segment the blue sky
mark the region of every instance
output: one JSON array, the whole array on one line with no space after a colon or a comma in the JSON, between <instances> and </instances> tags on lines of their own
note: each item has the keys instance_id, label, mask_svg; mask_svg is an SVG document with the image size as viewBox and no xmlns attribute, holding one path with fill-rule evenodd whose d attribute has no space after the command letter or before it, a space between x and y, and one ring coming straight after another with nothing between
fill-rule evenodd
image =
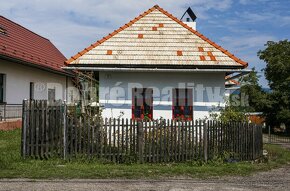
<instances>
[{"instance_id":1,"label":"blue sky","mask_svg":"<svg viewBox=\"0 0 290 191\"><path fill-rule=\"evenodd\" d=\"M134 18L154 5L158 4L165 9L177 17L180 18L186 9L190 6L197 16L197 29L206 36L240 58L248 62L251 68L254 67L259 71L265 67L265 63L259 60L257 56L258 50L263 49L265 43L269 40L277 41L290 38L290 0L282 0L278 1L272 0L183 0L107 0L32 0L28 1L18 0L0 0L0 14L51 40L63 53L67 57L71 56ZM262 76L260 83L266 88L267 82Z\"/></svg>"}]
</instances>

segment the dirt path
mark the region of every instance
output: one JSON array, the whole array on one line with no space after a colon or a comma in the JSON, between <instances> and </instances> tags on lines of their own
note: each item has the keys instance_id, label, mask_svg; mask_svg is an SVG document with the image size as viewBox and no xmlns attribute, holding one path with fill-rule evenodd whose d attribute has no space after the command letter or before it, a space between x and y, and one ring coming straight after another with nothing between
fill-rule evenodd
<instances>
[{"instance_id":1,"label":"dirt path","mask_svg":"<svg viewBox=\"0 0 290 191\"><path fill-rule=\"evenodd\" d=\"M223 178L216 180L175 179L169 180L96 180L22 180L18 179L12 180L0 180L0 191L8 191L33 191L67 191L82 190L87 191L91 190L114 191L124 190L129 191L137 190L142 191L186 191L190 190L199 191L212 190L235 191L246 191L255 190L260 191L269 190L285 191L290 189L290 165L282 168L273 170L268 172L261 172L249 177L243 177Z\"/></svg>"}]
</instances>

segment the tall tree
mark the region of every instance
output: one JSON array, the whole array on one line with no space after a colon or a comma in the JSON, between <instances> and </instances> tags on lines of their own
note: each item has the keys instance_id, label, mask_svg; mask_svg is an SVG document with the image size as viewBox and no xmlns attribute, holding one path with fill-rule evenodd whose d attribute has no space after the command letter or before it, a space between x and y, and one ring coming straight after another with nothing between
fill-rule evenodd
<instances>
[{"instance_id":1,"label":"tall tree","mask_svg":"<svg viewBox=\"0 0 290 191\"><path fill-rule=\"evenodd\" d=\"M287 40L276 42L268 41L264 50L260 50L258 53L259 58L267 63L265 70L265 78L269 81L269 85L273 91L273 92L268 95L269 102L264 112L265 112L268 122L274 124L272 125L277 125L281 123L285 123L289 131L290 125L290 42Z\"/></svg>"},{"instance_id":2,"label":"tall tree","mask_svg":"<svg viewBox=\"0 0 290 191\"><path fill-rule=\"evenodd\" d=\"M267 96L265 92L264 93L261 86L260 86L258 81L260 76L258 76L256 70L255 72L255 68L253 68L251 72L246 76L242 78L240 82L241 84L240 93L241 91L241 98L243 94L244 95L247 96L248 105L245 105L242 109L247 112L262 112L267 102Z\"/></svg>"}]
</instances>

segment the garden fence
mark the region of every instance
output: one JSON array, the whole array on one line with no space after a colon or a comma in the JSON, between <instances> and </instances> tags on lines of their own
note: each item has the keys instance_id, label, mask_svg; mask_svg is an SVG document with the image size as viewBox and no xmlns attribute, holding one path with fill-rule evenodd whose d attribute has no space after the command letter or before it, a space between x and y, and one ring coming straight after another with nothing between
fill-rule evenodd
<instances>
[{"instance_id":1,"label":"garden fence","mask_svg":"<svg viewBox=\"0 0 290 191\"><path fill-rule=\"evenodd\" d=\"M262 156L262 128L253 124L235 122L225 123L217 121L206 120L190 121L166 120L156 120L148 121L144 120L120 119L104 119L100 120L83 114L79 114L73 110L68 110L67 106L61 102L55 102L49 105L47 101L32 101L23 101L22 155L24 157L47 158L55 156L67 159L78 157L86 157L103 159L119 163L128 162L173 162L195 160L202 160L206 161L219 157L225 157L238 160L254 160Z\"/></svg>"},{"instance_id":2,"label":"garden fence","mask_svg":"<svg viewBox=\"0 0 290 191\"><path fill-rule=\"evenodd\" d=\"M8 119L14 119L21 118L22 116L22 105L20 104L12 104L0 103L0 121L6 121Z\"/></svg>"}]
</instances>

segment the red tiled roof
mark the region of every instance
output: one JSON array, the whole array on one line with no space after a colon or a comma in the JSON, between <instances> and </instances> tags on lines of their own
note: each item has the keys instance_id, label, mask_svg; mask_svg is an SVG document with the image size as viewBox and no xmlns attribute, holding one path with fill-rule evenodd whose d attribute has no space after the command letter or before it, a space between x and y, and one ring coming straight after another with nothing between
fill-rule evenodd
<instances>
[{"instance_id":1,"label":"red tiled roof","mask_svg":"<svg viewBox=\"0 0 290 191\"><path fill-rule=\"evenodd\" d=\"M5 33L0 34L0 55L4 56L24 62L45 69L63 73L66 73L61 67L65 66L64 62L66 59L64 55L47 39L39 35L4 17L0 15L0 28L4 29Z\"/></svg>"},{"instance_id":2,"label":"red tiled roof","mask_svg":"<svg viewBox=\"0 0 290 191\"><path fill-rule=\"evenodd\" d=\"M83 51L79 52L66 61L66 64L70 64L72 63L81 57L85 54L102 44L117 34L131 26L141 19L149 14L155 10L157 10L164 14L168 17L182 26L206 42L232 59L237 63L241 65L245 68L248 66L248 63L243 61L227 51L220 46L218 45L214 42L207 38L203 35L197 31L193 29L163 9L157 5L153 6L153 7L141 14L137 17L113 32L102 39L96 42L83 50ZM214 56L210 55L207 56L210 57L210 60L215 61L216 59ZM152 27L152 30L158 30L157 27ZM201 48L200 46L199 51L203 52L204 51L202 47ZM158 25L160 26L158 27L164 27L163 23L162 23ZM205 60L205 57L200 58Z\"/></svg>"}]
</instances>

